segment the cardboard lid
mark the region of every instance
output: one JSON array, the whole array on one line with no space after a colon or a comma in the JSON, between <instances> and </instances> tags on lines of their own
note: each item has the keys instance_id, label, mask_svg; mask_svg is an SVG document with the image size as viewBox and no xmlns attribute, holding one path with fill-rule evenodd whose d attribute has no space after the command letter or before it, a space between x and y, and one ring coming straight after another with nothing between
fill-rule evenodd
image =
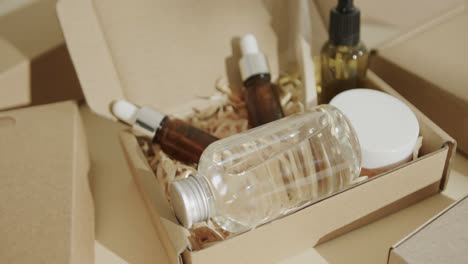
<instances>
[{"instance_id":1,"label":"cardboard lid","mask_svg":"<svg viewBox=\"0 0 468 264\"><path fill-rule=\"evenodd\" d=\"M466 219L468 219L468 196L467 196L456 202L421 226L413 232L393 246L390 250L388 263L412 263L410 264L422 263L426 264L433 263L468 263L468 256L465 251L468 247L468 229L466 226Z\"/></svg>"},{"instance_id":2,"label":"cardboard lid","mask_svg":"<svg viewBox=\"0 0 468 264\"><path fill-rule=\"evenodd\" d=\"M0 233L1 240L0 253L0 263L92 263L94 243L94 212L88 180L89 161L84 134L78 110L74 102L59 103L4 112L0 112Z\"/></svg>"},{"instance_id":3,"label":"cardboard lid","mask_svg":"<svg viewBox=\"0 0 468 264\"><path fill-rule=\"evenodd\" d=\"M233 85L239 87L241 83L238 67L240 52L236 38L248 33L253 33L257 38L260 48L266 55L273 75L277 75L281 67L283 71L295 54L291 49L294 32L288 31L288 18L283 18L288 15L287 3L278 2L271 5L261 0L221 1L210 0L198 1L171 1L137 0L133 1L97 0L61 0L58 4L58 14L70 52L88 103L93 111L108 118L113 118L108 108L112 101L123 98L140 105L149 105L165 113L181 112L206 101L199 98L212 95L215 90L215 80L225 75Z\"/></svg>"}]
</instances>

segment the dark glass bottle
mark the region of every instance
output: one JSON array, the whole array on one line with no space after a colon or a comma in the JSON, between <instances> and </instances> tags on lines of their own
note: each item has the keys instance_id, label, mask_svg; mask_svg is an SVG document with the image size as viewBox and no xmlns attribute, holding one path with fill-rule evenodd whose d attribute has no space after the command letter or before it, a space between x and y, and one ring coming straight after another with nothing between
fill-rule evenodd
<instances>
[{"instance_id":1,"label":"dark glass bottle","mask_svg":"<svg viewBox=\"0 0 468 264\"><path fill-rule=\"evenodd\" d=\"M210 144L218 139L210 134L199 129L179 119L172 119L165 115L149 107L145 106L140 108L124 100L118 100L112 106L112 112L118 119L131 126L139 134L145 135L153 140L153 143L159 144L162 150L171 157L185 163L192 164L197 164L204 149Z\"/></svg>"},{"instance_id":2,"label":"dark glass bottle","mask_svg":"<svg viewBox=\"0 0 468 264\"><path fill-rule=\"evenodd\" d=\"M360 41L360 10L354 6L352 0L339 0L338 5L330 11L329 39L324 45L321 51L321 88L317 90L318 104L327 104L336 95L346 90L354 88L363 88L366 76L366 72L368 67L368 51L364 44Z\"/></svg>"},{"instance_id":3,"label":"dark glass bottle","mask_svg":"<svg viewBox=\"0 0 468 264\"><path fill-rule=\"evenodd\" d=\"M172 119L165 117L161 123L152 141L159 144L164 152L175 159L188 163L198 163L199 160L202 153L206 147L218 139L210 134L203 131L179 119Z\"/></svg>"},{"instance_id":4,"label":"dark glass bottle","mask_svg":"<svg viewBox=\"0 0 468 264\"><path fill-rule=\"evenodd\" d=\"M256 127L284 117L281 105L279 100L278 87L271 83L271 78L270 74L259 74L251 77L243 83L247 90L246 95L246 100L249 122L252 127Z\"/></svg>"},{"instance_id":5,"label":"dark glass bottle","mask_svg":"<svg viewBox=\"0 0 468 264\"><path fill-rule=\"evenodd\" d=\"M264 54L259 51L256 39L251 33L242 38L241 43L242 57L239 63L243 83L246 89L246 101L248 113L249 123L251 127L256 127L284 117L284 115L279 98L278 88L271 82L271 76L267 60Z\"/></svg>"}]
</instances>

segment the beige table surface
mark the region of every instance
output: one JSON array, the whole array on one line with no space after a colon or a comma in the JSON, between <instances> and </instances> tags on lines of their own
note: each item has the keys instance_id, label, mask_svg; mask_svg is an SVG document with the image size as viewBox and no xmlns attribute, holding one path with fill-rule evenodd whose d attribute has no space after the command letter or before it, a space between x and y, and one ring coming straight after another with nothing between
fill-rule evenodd
<instances>
[{"instance_id":1,"label":"beige table surface","mask_svg":"<svg viewBox=\"0 0 468 264\"><path fill-rule=\"evenodd\" d=\"M99 117L91 112L87 106L83 105L81 109L82 116L85 127L92 164L92 186L95 202L96 220L96 264L119 263L145 264L150 263L168 263L166 254L151 223L150 218L131 176L118 140L118 133L126 126ZM453 200L459 198L468 193L468 158L457 153L447 189L443 193L431 197L410 207L323 244L319 245L316 249L312 248L296 256L277 262L284 264L313 263L370 263L374 264L385 263L389 247L396 242L450 204Z\"/></svg>"}]
</instances>

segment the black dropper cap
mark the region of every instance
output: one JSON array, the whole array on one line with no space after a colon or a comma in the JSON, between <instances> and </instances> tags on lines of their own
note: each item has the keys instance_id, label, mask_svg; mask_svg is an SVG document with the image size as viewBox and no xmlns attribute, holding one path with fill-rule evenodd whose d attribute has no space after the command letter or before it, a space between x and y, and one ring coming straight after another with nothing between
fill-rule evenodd
<instances>
[{"instance_id":1,"label":"black dropper cap","mask_svg":"<svg viewBox=\"0 0 468 264\"><path fill-rule=\"evenodd\" d=\"M360 10L353 5L353 0L339 0L337 7L331 9L330 13L329 36L329 41L334 45L354 46L359 42L360 36Z\"/></svg>"}]
</instances>

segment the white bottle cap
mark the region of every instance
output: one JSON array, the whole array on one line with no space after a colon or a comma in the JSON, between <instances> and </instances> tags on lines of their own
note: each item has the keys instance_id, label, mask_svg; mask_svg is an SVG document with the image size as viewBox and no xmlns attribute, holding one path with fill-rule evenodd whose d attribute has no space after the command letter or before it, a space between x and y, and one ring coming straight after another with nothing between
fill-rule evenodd
<instances>
[{"instance_id":1,"label":"white bottle cap","mask_svg":"<svg viewBox=\"0 0 468 264\"><path fill-rule=\"evenodd\" d=\"M120 120L128 125L132 126L133 130L138 133L146 136L152 138L154 137L162 122L165 118L167 116L147 106L139 107L125 100L117 100L112 104L111 109L112 113Z\"/></svg>"},{"instance_id":2,"label":"white bottle cap","mask_svg":"<svg viewBox=\"0 0 468 264\"><path fill-rule=\"evenodd\" d=\"M355 129L360 142L362 155L362 168L373 169L389 166L393 164L401 162L408 158L413 152L419 136L419 126L417 118L408 106L396 98L383 92L369 89L352 89L339 94L332 99L330 104L341 110L348 118Z\"/></svg>"},{"instance_id":3,"label":"white bottle cap","mask_svg":"<svg viewBox=\"0 0 468 264\"><path fill-rule=\"evenodd\" d=\"M255 37L253 34L248 34L244 36L243 36L241 40L241 51L243 55L250 54L259 53L259 50L256 38Z\"/></svg>"},{"instance_id":4,"label":"white bottle cap","mask_svg":"<svg viewBox=\"0 0 468 264\"><path fill-rule=\"evenodd\" d=\"M112 104L112 113L120 120L130 125L132 125L135 123L137 111L138 111L138 107L131 103L127 101L123 100L118 100Z\"/></svg>"},{"instance_id":5,"label":"white bottle cap","mask_svg":"<svg viewBox=\"0 0 468 264\"><path fill-rule=\"evenodd\" d=\"M252 76L259 74L268 74L270 73L268 62L264 54L259 51L259 49L256 38L253 34L248 34L243 36L240 42L242 57L239 62L240 71L243 82Z\"/></svg>"}]
</instances>

